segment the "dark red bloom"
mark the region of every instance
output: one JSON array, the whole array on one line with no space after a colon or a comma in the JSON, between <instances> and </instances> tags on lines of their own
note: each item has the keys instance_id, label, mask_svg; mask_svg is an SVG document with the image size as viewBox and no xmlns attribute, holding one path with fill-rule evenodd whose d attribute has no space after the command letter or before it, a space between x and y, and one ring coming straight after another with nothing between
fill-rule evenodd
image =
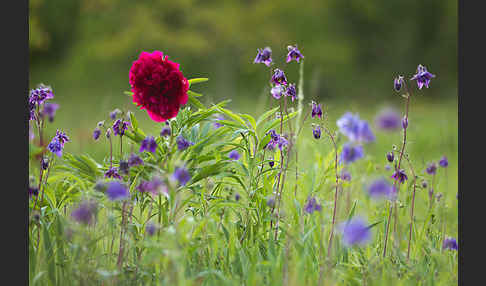
<instances>
[{"instance_id":1,"label":"dark red bloom","mask_svg":"<svg viewBox=\"0 0 486 286\"><path fill-rule=\"evenodd\" d=\"M178 113L180 106L186 104L188 97L187 92L189 88L189 84L187 79L183 75L179 68L179 64L171 61L159 51L155 51L152 53L142 52L137 60L133 62L129 75L129 82L132 87L133 97L133 102L142 109L146 109L151 119L157 122L163 122L171 118L175 117Z\"/></svg>"}]
</instances>

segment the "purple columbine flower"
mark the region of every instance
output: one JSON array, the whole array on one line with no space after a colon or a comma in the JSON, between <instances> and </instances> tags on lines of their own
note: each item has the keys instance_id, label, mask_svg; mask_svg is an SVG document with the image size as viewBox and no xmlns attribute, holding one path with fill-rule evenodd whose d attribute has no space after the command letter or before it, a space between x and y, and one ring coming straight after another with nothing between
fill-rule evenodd
<instances>
[{"instance_id":1,"label":"purple columbine flower","mask_svg":"<svg viewBox=\"0 0 486 286\"><path fill-rule=\"evenodd\" d=\"M35 186L29 186L28 188L29 198L33 196L38 196L39 192L38 188Z\"/></svg>"},{"instance_id":2,"label":"purple columbine flower","mask_svg":"<svg viewBox=\"0 0 486 286\"><path fill-rule=\"evenodd\" d=\"M128 198L130 194L127 188L124 184L119 181L111 181L110 183L109 181L106 191L106 193L109 199L112 201L124 200Z\"/></svg>"},{"instance_id":3,"label":"purple columbine flower","mask_svg":"<svg viewBox=\"0 0 486 286\"><path fill-rule=\"evenodd\" d=\"M115 120L118 115L122 113L121 110L119 110L118 108L116 109L111 112L110 111L109 117L113 120Z\"/></svg>"},{"instance_id":4,"label":"purple columbine flower","mask_svg":"<svg viewBox=\"0 0 486 286\"><path fill-rule=\"evenodd\" d=\"M282 94L284 91L283 87L281 85L278 85L274 86L271 90L271 92L272 96L276 99L280 99L282 95Z\"/></svg>"},{"instance_id":5,"label":"purple columbine flower","mask_svg":"<svg viewBox=\"0 0 486 286\"><path fill-rule=\"evenodd\" d=\"M403 129L407 129L408 127L408 119L405 115L402 120L402 127Z\"/></svg>"},{"instance_id":6,"label":"purple columbine flower","mask_svg":"<svg viewBox=\"0 0 486 286\"><path fill-rule=\"evenodd\" d=\"M116 168L114 167L109 168L105 173L104 176L106 178L112 178L119 179L121 180L122 178L118 173Z\"/></svg>"},{"instance_id":7,"label":"purple columbine flower","mask_svg":"<svg viewBox=\"0 0 486 286\"><path fill-rule=\"evenodd\" d=\"M228 155L229 158L233 160L238 160L240 159L240 155L236 150L232 150Z\"/></svg>"},{"instance_id":8,"label":"purple columbine flower","mask_svg":"<svg viewBox=\"0 0 486 286\"><path fill-rule=\"evenodd\" d=\"M59 130L57 130L56 133L55 138L57 138L59 142L62 146L63 148L65 143L70 141L69 137L63 132Z\"/></svg>"},{"instance_id":9,"label":"purple columbine flower","mask_svg":"<svg viewBox=\"0 0 486 286\"><path fill-rule=\"evenodd\" d=\"M311 116L313 119L317 115L320 120L322 117L322 113L323 115L321 104L317 105L316 102L312 101L312 107Z\"/></svg>"},{"instance_id":10,"label":"purple columbine flower","mask_svg":"<svg viewBox=\"0 0 486 286\"><path fill-rule=\"evenodd\" d=\"M287 80L285 75L283 71L277 68L276 68L271 78L271 82L276 85L287 85Z\"/></svg>"},{"instance_id":11,"label":"purple columbine flower","mask_svg":"<svg viewBox=\"0 0 486 286\"><path fill-rule=\"evenodd\" d=\"M392 131L396 130L400 128L401 118L400 114L390 108L388 108L383 110L379 113L375 119L375 125L380 129L384 131Z\"/></svg>"},{"instance_id":12,"label":"purple columbine flower","mask_svg":"<svg viewBox=\"0 0 486 286\"><path fill-rule=\"evenodd\" d=\"M348 172L350 171L344 170L343 169L340 175L340 178L345 181L351 181L351 174Z\"/></svg>"},{"instance_id":13,"label":"purple columbine flower","mask_svg":"<svg viewBox=\"0 0 486 286\"><path fill-rule=\"evenodd\" d=\"M283 148L289 144L287 139L283 136L280 136L278 142L278 149L279 147L280 151L283 151Z\"/></svg>"},{"instance_id":14,"label":"purple columbine flower","mask_svg":"<svg viewBox=\"0 0 486 286\"><path fill-rule=\"evenodd\" d=\"M160 136L165 137L166 137L170 136L172 132L171 133L171 128L169 124L168 124L166 120L166 124L162 129L160 135Z\"/></svg>"},{"instance_id":15,"label":"purple columbine flower","mask_svg":"<svg viewBox=\"0 0 486 286\"><path fill-rule=\"evenodd\" d=\"M128 127L130 124L130 122L126 121L122 121L121 119L117 119L114 123L112 129L113 127L114 135L116 136L118 135L123 136L128 128Z\"/></svg>"},{"instance_id":16,"label":"purple columbine flower","mask_svg":"<svg viewBox=\"0 0 486 286\"><path fill-rule=\"evenodd\" d=\"M213 124L214 128L218 129L219 128L223 126L225 126L218 121L225 120L225 117L223 115L219 114L220 115L217 115Z\"/></svg>"},{"instance_id":17,"label":"purple columbine flower","mask_svg":"<svg viewBox=\"0 0 486 286\"><path fill-rule=\"evenodd\" d=\"M168 192L166 187L163 181L158 177L154 177L149 181L141 181L137 188L141 193L148 192L153 193L151 194L156 195L162 192L166 193Z\"/></svg>"},{"instance_id":18,"label":"purple columbine flower","mask_svg":"<svg viewBox=\"0 0 486 286\"><path fill-rule=\"evenodd\" d=\"M120 173L125 174L123 175L128 175L129 173L130 165L129 167L129 162L126 160L120 160L119 165L119 169Z\"/></svg>"},{"instance_id":19,"label":"purple columbine flower","mask_svg":"<svg viewBox=\"0 0 486 286\"><path fill-rule=\"evenodd\" d=\"M321 129L319 125L316 125L312 132L315 139L319 139L321 136Z\"/></svg>"},{"instance_id":20,"label":"purple columbine flower","mask_svg":"<svg viewBox=\"0 0 486 286\"><path fill-rule=\"evenodd\" d=\"M42 116L47 116L49 121L49 122L53 122L54 118L56 112L59 107L59 104L53 103L45 103L44 106L42 113Z\"/></svg>"},{"instance_id":21,"label":"purple columbine flower","mask_svg":"<svg viewBox=\"0 0 486 286\"><path fill-rule=\"evenodd\" d=\"M427 188L428 184L427 181L424 180L424 182L423 180L421 185L423 189L424 187L424 189Z\"/></svg>"},{"instance_id":22,"label":"purple columbine flower","mask_svg":"<svg viewBox=\"0 0 486 286\"><path fill-rule=\"evenodd\" d=\"M340 162L349 163L355 162L357 160L364 157L364 154L363 149L361 145L356 145L348 143L346 143L343 147L340 158Z\"/></svg>"},{"instance_id":23,"label":"purple columbine flower","mask_svg":"<svg viewBox=\"0 0 486 286\"><path fill-rule=\"evenodd\" d=\"M94 140L98 140L101 134L101 131L99 127L98 128L97 126L93 132L93 138Z\"/></svg>"},{"instance_id":24,"label":"purple columbine flower","mask_svg":"<svg viewBox=\"0 0 486 286\"><path fill-rule=\"evenodd\" d=\"M239 201L241 197L239 193L235 193L235 200L238 201Z\"/></svg>"},{"instance_id":25,"label":"purple columbine flower","mask_svg":"<svg viewBox=\"0 0 486 286\"><path fill-rule=\"evenodd\" d=\"M91 200L90 201L86 200L86 201L81 202L76 209L72 211L71 216L73 219L79 223L85 224L87 225L92 223L97 209L97 204L95 201Z\"/></svg>"},{"instance_id":26,"label":"purple columbine flower","mask_svg":"<svg viewBox=\"0 0 486 286\"><path fill-rule=\"evenodd\" d=\"M43 158L41 162L41 166L43 170L47 170L49 165L49 162L48 158Z\"/></svg>"},{"instance_id":27,"label":"purple columbine flower","mask_svg":"<svg viewBox=\"0 0 486 286\"><path fill-rule=\"evenodd\" d=\"M416 80L417 82L418 89L423 89L421 88L425 85L428 89L431 78L435 78L436 76L427 71L426 67L419 64L417 68L417 73L410 79L412 80Z\"/></svg>"},{"instance_id":28,"label":"purple columbine flower","mask_svg":"<svg viewBox=\"0 0 486 286\"><path fill-rule=\"evenodd\" d=\"M430 163L426 169L427 174L431 175L435 175L436 174L437 166L435 163Z\"/></svg>"},{"instance_id":29,"label":"purple columbine flower","mask_svg":"<svg viewBox=\"0 0 486 286\"><path fill-rule=\"evenodd\" d=\"M270 66L272 62L272 58L271 57L272 55L272 51L270 47L266 47L263 49L257 49L257 55L254 61L254 63L263 63L268 66Z\"/></svg>"},{"instance_id":30,"label":"purple columbine flower","mask_svg":"<svg viewBox=\"0 0 486 286\"><path fill-rule=\"evenodd\" d=\"M304 211L308 213L308 214L312 214L315 211L321 211L321 205L317 203L316 199L315 197L311 197L309 196L307 200L307 202L304 207Z\"/></svg>"},{"instance_id":31,"label":"purple columbine flower","mask_svg":"<svg viewBox=\"0 0 486 286\"><path fill-rule=\"evenodd\" d=\"M148 151L152 153L155 153L157 148L157 144L154 137L152 136L147 136L141 143L141 145L139 151L139 152Z\"/></svg>"},{"instance_id":32,"label":"purple columbine flower","mask_svg":"<svg viewBox=\"0 0 486 286\"><path fill-rule=\"evenodd\" d=\"M380 178L375 180L368 186L367 192L368 191L369 196L374 199L386 198L390 198L393 193L393 186L384 178Z\"/></svg>"},{"instance_id":33,"label":"purple columbine flower","mask_svg":"<svg viewBox=\"0 0 486 286\"><path fill-rule=\"evenodd\" d=\"M393 162L394 160L394 153L392 152L390 152L386 154L386 159L387 157L388 162Z\"/></svg>"},{"instance_id":34,"label":"purple columbine flower","mask_svg":"<svg viewBox=\"0 0 486 286\"><path fill-rule=\"evenodd\" d=\"M403 76L399 75L398 77L394 79L394 87L395 91L399 92L402 86L403 82Z\"/></svg>"},{"instance_id":35,"label":"purple columbine flower","mask_svg":"<svg viewBox=\"0 0 486 286\"><path fill-rule=\"evenodd\" d=\"M105 134L107 139L109 139L111 136L111 132L112 134L111 128L108 128Z\"/></svg>"},{"instance_id":36,"label":"purple columbine flower","mask_svg":"<svg viewBox=\"0 0 486 286\"><path fill-rule=\"evenodd\" d=\"M137 155L135 153L131 153L130 157L129 158L128 163L130 167L139 165L143 165L144 163L142 159Z\"/></svg>"},{"instance_id":37,"label":"purple columbine flower","mask_svg":"<svg viewBox=\"0 0 486 286\"><path fill-rule=\"evenodd\" d=\"M337 124L339 128L341 133L348 137L350 141L357 142L371 142L375 140L375 136L372 131L367 122L363 120L361 120L357 114L355 115L347 111L341 118L337 120Z\"/></svg>"},{"instance_id":38,"label":"purple columbine flower","mask_svg":"<svg viewBox=\"0 0 486 286\"><path fill-rule=\"evenodd\" d=\"M189 147L193 145L194 145L194 143L187 140L181 135L179 135L176 140L177 146L178 146L178 150L183 151L187 149Z\"/></svg>"},{"instance_id":39,"label":"purple columbine flower","mask_svg":"<svg viewBox=\"0 0 486 286\"><path fill-rule=\"evenodd\" d=\"M458 250L458 245L456 239L451 237L447 237L449 238L444 239L443 244L443 249L456 250Z\"/></svg>"},{"instance_id":40,"label":"purple columbine flower","mask_svg":"<svg viewBox=\"0 0 486 286\"><path fill-rule=\"evenodd\" d=\"M304 57L298 49L296 44L295 46L290 45L287 47L288 51L286 62L288 63L293 59L295 59L298 63L299 61L299 60L304 58Z\"/></svg>"},{"instance_id":41,"label":"purple columbine flower","mask_svg":"<svg viewBox=\"0 0 486 286\"><path fill-rule=\"evenodd\" d=\"M297 94L295 84L291 83L293 84L289 84L286 90L285 94L286 96L290 96L292 101L293 102L296 98Z\"/></svg>"},{"instance_id":42,"label":"purple columbine flower","mask_svg":"<svg viewBox=\"0 0 486 286\"><path fill-rule=\"evenodd\" d=\"M155 233L158 227L155 223L151 222L148 222L145 229L146 233L150 236L153 236Z\"/></svg>"},{"instance_id":43,"label":"purple columbine flower","mask_svg":"<svg viewBox=\"0 0 486 286\"><path fill-rule=\"evenodd\" d=\"M275 163L273 160L271 161L268 162L268 163L270 167L270 168L274 168L273 167Z\"/></svg>"},{"instance_id":44,"label":"purple columbine flower","mask_svg":"<svg viewBox=\"0 0 486 286\"><path fill-rule=\"evenodd\" d=\"M57 137L54 137L48 145L47 147L49 151L55 154L60 157L62 156L62 152L63 148L62 144L60 143Z\"/></svg>"},{"instance_id":45,"label":"purple columbine flower","mask_svg":"<svg viewBox=\"0 0 486 286\"><path fill-rule=\"evenodd\" d=\"M402 169L400 170L395 171L391 177L392 178L399 181L401 183L408 179L408 178L404 170Z\"/></svg>"},{"instance_id":46,"label":"purple columbine flower","mask_svg":"<svg viewBox=\"0 0 486 286\"><path fill-rule=\"evenodd\" d=\"M188 170L183 167L176 167L174 172L173 174L173 178L179 182L179 184L183 186L187 184L186 183L190 181L191 177L191 176Z\"/></svg>"},{"instance_id":47,"label":"purple columbine flower","mask_svg":"<svg viewBox=\"0 0 486 286\"><path fill-rule=\"evenodd\" d=\"M444 168L446 168L447 167L449 163L448 164L448 160L446 156L444 156L440 159L439 164L440 166Z\"/></svg>"},{"instance_id":48,"label":"purple columbine flower","mask_svg":"<svg viewBox=\"0 0 486 286\"><path fill-rule=\"evenodd\" d=\"M268 197L266 202L267 206L271 208L275 207L275 197L273 196L269 196L271 197Z\"/></svg>"},{"instance_id":49,"label":"purple columbine flower","mask_svg":"<svg viewBox=\"0 0 486 286\"><path fill-rule=\"evenodd\" d=\"M363 245L367 243L371 240L371 231L366 222L366 221L359 217L357 218L353 218L346 222L341 223L339 228L342 235L342 240L344 245L349 247L355 245Z\"/></svg>"},{"instance_id":50,"label":"purple columbine flower","mask_svg":"<svg viewBox=\"0 0 486 286\"><path fill-rule=\"evenodd\" d=\"M38 88L31 90L29 98L29 103L40 105L41 104L46 100L54 98L51 87L43 85L44 84L39 84Z\"/></svg>"}]
</instances>

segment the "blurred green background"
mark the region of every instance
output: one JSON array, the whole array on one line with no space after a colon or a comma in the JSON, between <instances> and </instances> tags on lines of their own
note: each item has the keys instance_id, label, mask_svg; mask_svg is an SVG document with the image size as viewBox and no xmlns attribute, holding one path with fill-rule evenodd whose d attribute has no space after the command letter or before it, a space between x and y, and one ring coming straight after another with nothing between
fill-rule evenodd
<instances>
[{"instance_id":1,"label":"blurred green background","mask_svg":"<svg viewBox=\"0 0 486 286\"><path fill-rule=\"evenodd\" d=\"M30 0L29 22L30 72L30 88L41 82L52 86L57 102L61 105L52 128L64 129L74 140L66 146L68 151L93 153L99 159L105 150L100 145L94 146L91 134L98 121L105 119L113 108L137 110L123 91L129 90L128 73L132 63L142 51L160 50L180 64L186 78L209 77L210 81L193 88L205 95L202 100L205 104L231 98L230 109L255 115L260 114L271 104L268 85L269 71L263 64L252 64L257 48L272 47L275 66L283 68L291 82L298 82L298 64L285 64L286 45L297 44L305 57L305 75L304 90L306 101L313 99L323 103L332 123L347 110L358 112L370 122L380 108L390 105L401 109L402 100L392 89L393 78L400 73L410 77L421 63L437 76L431 83L431 88L425 89L412 102L411 120L420 119L420 126L412 127L422 129L423 151L444 149L444 144L450 152L457 152L457 1L449 0L406 1L380 0L235 1L223 0L134 1L130 0ZM145 112L135 111L141 125L157 134L161 126L150 122ZM399 135L392 140L398 144Z\"/></svg>"}]
</instances>

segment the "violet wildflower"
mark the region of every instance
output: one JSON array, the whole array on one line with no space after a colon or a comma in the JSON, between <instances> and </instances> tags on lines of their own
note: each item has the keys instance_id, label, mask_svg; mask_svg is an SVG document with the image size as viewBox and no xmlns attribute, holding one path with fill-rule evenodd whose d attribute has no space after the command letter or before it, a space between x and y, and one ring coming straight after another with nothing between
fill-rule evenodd
<instances>
[{"instance_id":1,"label":"violet wildflower","mask_svg":"<svg viewBox=\"0 0 486 286\"><path fill-rule=\"evenodd\" d=\"M106 193L109 199L112 201L124 200L128 198L130 194L129 193L127 188L124 184L119 181L115 181L108 182L107 190L106 188Z\"/></svg>"},{"instance_id":2,"label":"violet wildflower","mask_svg":"<svg viewBox=\"0 0 486 286\"><path fill-rule=\"evenodd\" d=\"M304 57L299 50L298 51L297 45L293 46L289 45L288 47L287 45L288 52L286 62L288 63L293 59L295 59L298 63L300 59L304 58Z\"/></svg>"},{"instance_id":3,"label":"violet wildflower","mask_svg":"<svg viewBox=\"0 0 486 286\"><path fill-rule=\"evenodd\" d=\"M437 77L433 74L427 71L426 67L419 64L417 68L417 73L410 79L412 80L416 80L417 82L418 89L423 89L421 88L425 85L428 89L431 78Z\"/></svg>"},{"instance_id":4,"label":"violet wildflower","mask_svg":"<svg viewBox=\"0 0 486 286\"><path fill-rule=\"evenodd\" d=\"M94 201L84 201L79 204L77 208L72 211L71 216L73 219L79 223L86 224L91 224L95 216L95 213L97 209L97 203Z\"/></svg>"},{"instance_id":5,"label":"violet wildflower","mask_svg":"<svg viewBox=\"0 0 486 286\"><path fill-rule=\"evenodd\" d=\"M160 133L160 136L165 137L166 137L170 136L172 132L171 133L171 128L169 124L168 124L166 120L166 124L162 129Z\"/></svg>"},{"instance_id":6,"label":"violet wildflower","mask_svg":"<svg viewBox=\"0 0 486 286\"><path fill-rule=\"evenodd\" d=\"M393 187L387 180L383 178L379 178L374 181L369 185L367 190L370 197L374 199L378 199L386 197L390 198L390 197L393 193Z\"/></svg>"},{"instance_id":7,"label":"violet wildflower","mask_svg":"<svg viewBox=\"0 0 486 286\"><path fill-rule=\"evenodd\" d=\"M51 88L42 84L39 84L38 88L31 90L29 98L29 102L30 102L35 105L35 104L39 105L43 103L46 100L54 98L54 96Z\"/></svg>"},{"instance_id":8,"label":"violet wildflower","mask_svg":"<svg viewBox=\"0 0 486 286\"><path fill-rule=\"evenodd\" d=\"M105 134L106 138L109 139L110 139L112 131L111 132L111 128L108 128Z\"/></svg>"},{"instance_id":9,"label":"violet wildflower","mask_svg":"<svg viewBox=\"0 0 486 286\"><path fill-rule=\"evenodd\" d=\"M99 127L98 128L97 126L93 132L93 138L94 140L98 140L101 134L101 131Z\"/></svg>"},{"instance_id":10,"label":"violet wildflower","mask_svg":"<svg viewBox=\"0 0 486 286\"><path fill-rule=\"evenodd\" d=\"M403 129L407 129L408 127L408 119L405 115L405 117L403 117L402 122L402 127Z\"/></svg>"},{"instance_id":11,"label":"violet wildflower","mask_svg":"<svg viewBox=\"0 0 486 286\"><path fill-rule=\"evenodd\" d=\"M395 171L391 177L392 178L399 181L401 183L408 179L408 178L404 170L402 169L400 170Z\"/></svg>"},{"instance_id":12,"label":"violet wildflower","mask_svg":"<svg viewBox=\"0 0 486 286\"><path fill-rule=\"evenodd\" d=\"M219 115L215 118L215 122L213 124L214 128L218 129L219 128L223 126L223 124L219 123L219 121L224 120L225 120L225 117L224 116L220 114L221 115Z\"/></svg>"},{"instance_id":13,"label":"violet wildflower","mask_svg":"<svg viewBox=\"0 0 486 286\"><path fill-rule=\"evenodd\" d=\"M38 188L35 186L29 186L28 188L29 198L33 196L38 196L39 192Z\"/></svg>"},{"instance_id":14,"label":"violet wildflower","mask_svg":"<svg viewBox=\"0 0 486 286\"><path fill-rule=\"evenodd\" d=\"M139 151L139 152L148 151L152 153L155 153L157 148L157 144L154 137L152 136L147 136L141 143L141 145Z\"/></svg>"},{"instance_id":15,"label":"violet wildflower","mask_svg":"<svg viewBox=\"0 0 486 286\"><path fill-rule=\"evenodd\" d=\"M430 163L426 169L427 174L431 175L435 175L436 174L437 166L435 163Z\"/></svg>"},{"instance_id":16,"label":"violet wildflower","mask_svg":"<svg viewBox=\"0 0 486 286\"><path fill-rule=\"evenodd\" d=\"M191 177L191 176L188 170L183 167L176 167L174 172L173 174L173 178L179 182L182 186L186 185L186 183L190 181Z\"/></svg>"},{"instance_id":17,"label":"violet wildflower","mask_svg":"<svg viewBox=\"0 0 486 286\"><path fill-rule=\"evenodd\" d=\"M178 150L183 151L187 149L189 147L195 144L187 140L181 135L179 135L176 140L177 146L178 146Z\"/></svg>"},{"instance_id":18,"label":"violet wildflower","mask_svg":"<svg viewBox=\"0 0 486 286\"><path fill-rule=\"evenodd\" d=\"M41 166L43 170L47 170L49 165L49 162L48 158L43 158L41 162Z\"/></svg>"},{"instance_id":19,"label":"violet wildflower","mask_svg":"<svg viewBox=\"0 0 486 286\"><path fill-rule=\"evenodd\" d=\"M437 202L441 202L440 201L443 196L444 195L440 192L436 194L436 195Z\"/></svg>"},{"instance_id":20,"label":"violet wildflower","mask_svg":"<svg viewBox=\"0 0 486 286\"><path fill-rule=\"evenodd\" d=\"M45 103L44 106L42 113L41 112L42 116L47 116L49 121L49 122L53 122L54 118L56 112L59 107L59 104L53 103Z\"/></svg>"},{"instance_id":21,"label":"violet wildflower","mask_svg":"<svg viewBox=\"0 0 486 286\"><path fill-rule=\"evenodd\" d=\"M399 114L400 113L398 113L392 109L384 109L379 113L375 119L375 125L380 129L384 131L392 131L396 130L400 128L401 118Z\"/></svg>"},{"instance_id":22,"label":"violet wildflower","mask_svg":"<svg viewBox=\"0 0 486 286\"><path fill-rule=\"evenodd\" d=\"M63 149L65 143L70 141L69 137L63 132L59 130L57 130L56 133L55 138L57 138Z\"/></svg>"},{"instance_id":23,"label":"violet wildflower","mask_svg":"<svg viewBox=\"0 0 486 286\"><path fill-rule=\"evenodd\" d=\"M236 193L235 196L235 200L238 201L239 201L241 197L239 193Z\"/></svg>"},{"instance_id":24,"label":"violet wildflower","mask_svg":"<svg viewBox=\"0 0 486 286\"><path fill-rule=\"evenodd\" d=\"M280 99L284 91L283 87L280 85L278 85L276 86L271 89L271 93L274 98L276 99Z\"/></svg>"},{"instance_id":25,"label":"violet wildflower","mask_svg":"<svg viewBox=\"0 0 486 286\"><path fill-rule=\"evenodd\" d=\"M128 163L130 167L139 165L143 165L144 163L142 159L137 155L133 153L132 153L129 158Z\"/></svg>"},{"instance_id":26,"label":"violet wildflower","mask_svg":"<svg viewBox=\"0 0 486 286\"><path fill-rule=\"evenodd\" d=\"M159 178L158 177L154 177L149 181L141 181L137 188L141 193L148 192L153 193L151 194L156 195L162 192L166 193L168 192L166 187L163 181Z\"/></svg>"},{"instance_id":27,"label":"violet wildflower","mask_svg":"<svg viewBox=\"0 0 486 286\"><path fill-rule=\"evenodd\" d=\"M271 82L275 84L276 85L287 85L287 80L285 75L283 71L277 68L274 71L274 73L271 78Z\"/></svg>"},{"instance_id":28,"label":"violet wildflower","mask_svg":"<svg viewBox=\"0 0 486 286\"><path fill-rule=\"evenodd\" d=\"M402 86L403 82L403 76L399 75L401 76L398 76L398 77L394 79L394 87L395 91L399 92Z\"/></svg>"},{"instance_id":29,"label":"violet wildflower","mask_svg":"<svg viewBox=\"0 0 486 286\"><path fill-rule=\"evenodd\" d=\"M238 160L240 159L240 155L236 150L232 150L228 155L229 158L233 160Z\"/></svg>"},{"instance_id":30,"label":"violet wildflower","mask_svg":"<svg viewBox=\"0 0 486 286\"><path fill-rule=\"evenodd\" d=\"M456 239L451 237L447 237L449 238L444 239L443 244L443 249L456 250L458 250L458 245Z\"/></svg>"},{"instance_id":31,"label":"violet wildflower","mask_svg":"<svg viewBox=\"0 0 486 286\"><path fill-rule=\"evenodd\" d=\"M448 160L446 156L444 156L440 159L439 164L440 166L444 168L446 168L447 167L449 163L448 164Z\"/></svg>"},{"instance_id":32,"label":"violet wildflower","mask_svg":"<svg viewBox=\"0 0 486 286\"><path fill-rule=\"evenodd\" d=\"M270 168L274 168L273 167L275 163L273 160L271 161L268 162L268 163L270 167Z\"/></svg>"},{"instance_id":33,"label":"violet wildflower","mask_svg":"<svg viewBox=\"0 0 486 286\"><path fill-rule=\"evenodd\" d=\"M427 188L428 184L427 181L424 180L424 182L423 180L421 185L423 189L424 187L424 189Z\"/></svg>"},{"instance_id":34,"label":"violet wildflower","mask_svg":"<svg viewBox=\"0 0 486 286\"><path fill-rule=\"evenodd\" d=\"M269 67L272 62L272 57L271 59L272 53L272 51L270 47L266 47L263 49L257 49L257 55L254 61L254 63L263 63Z\"/></svg>"},{"instance_id":35,"label":"violet wildflower","mask_svg":"<svg viewBox=\"0 0 486 286\"><path fill-rule=\"evenodd\" d=\"M278 145L278 149L279 147L280 151L283 151L283 148L289 144L288 140L283 136L279 136Z\"/></svg>"},{"instance_id":36,"label":"violet wildflower","mask_svg":"<svg viewBox=\"0 0 486 286\"><path fill-rule=\"evenodd\" d=\"M390 152L386 154L386 159L387 157L388 162L393 162L394 160L394 153L392 152Z\"/></svg>"},{"instance_id":37,"label":"violet wildflower","mask_svg":"<svg viewBox=\"0 0 486 286\"><path fill-rule=\"evenodd\" d=\"M273 196L269 196L271 197L268 197L266 202L267 206L271 208L275 207L275 197Z\"/></svg>"},{"instance_id":38,"label":"violet wildflower","mask_svg":"<svg viewBox=\"0 0 486 286\"><path fill-rule=\"evenodd\" d=\"M317 203L315 197L308 197L307 202L304 207L304 211L310 214L311 214L315 211L321 211L321 205Z\"/></svg>"},{"instance_id":39,"label":"violet wildflower","mask_svg":"<svg viewBox=\"0 0 486 286\"><path fill-rule=\"evenodd\" d=\"M125 174L123 175L128 175L129 173L130 165L129 167L129 162L126 160L120 160L119 165L119 169L120 173Z\"/></svg>"},{"instance_id":40,"label":"violet wildflower","mask_svg":"<svg viewBox=\"0 0 486 286\"><path fill-rule=\"evenodd\" d=\"M116 168L114 167L109 168L104 174L104 177L107 178L112 178L119 179L121 180L122 178L118 173Z\"/></svg>"},{"instance_id":41,"label":"violet wildflower","mask_svg":"<svg viewBox=\"0 0 486 286\"><path fill-rule=\"evenodd\" d=\"M337 124L341 133L348 137L350 141L357 142L371 142L375 140L375 136L372 131L369 125L366 121L360 119L358 115L353 114L350 112L346 112L341 118L337 120Z\"/></svg>"},{"instance_id":42,"label":"violet wildflower","mask_svg":"<svg viewBox=\"0 0 486 286\"><path fill-rule=\"evenodd\" d=\"M315 139L319 139L321 136L321 129L319 125L317 125L313 130L312 132Z\"/></svg>"},{"instance_id":43,"label":"violet wildflower","mask_svg":"<svg viewBox=\"0 0 486 286\"><path fill-rule=\"evenodd\" d=\"M313 119L317 115L320 120L322 117L322 113L323 115L321 104L317 105L313 100L312 102L312 107L311 116Z\"/></svg>"},{"instance_id":44,"label":"violet wildflower","mask_svg":"<svg viewBox=\"0 0 486 286\"><path fill-rule=\"evenodd\" d=\"M158 228L156 224L152 222L148 222L145 229L146 233L150 236L153 236L155 233L157 229Z\"/></svg>"},{"instance_id":45,"label":"violet wildflower","mask_svg":"<svg viewBox=\"0 0 486 286\"><path fill-rule=\"evenodd\" d=\"M118 115L122 113L121 110L119 110L118 108L116 109L111 112L110 113L109 115L112 120L115 120Z\"/></svg>"},{"instance_id":46,"label":"violet wildflower","mask_svg":"<svg viewBox=\"0 0 486 286\"><path fill-rule=\"evenodd\" d=\"M49 151L55 154L60 157L62 156L62 151L63 147L61 143L59 141L57 137L54 137L50 143L49 143L47 147Z\"/></svg>"},{"instance_id":47,"label":"violet wildflower","mask_svg":"<svg viewBox=\"0 0 486 286\"><path fill-rule=\"evenodd\" d=\"M122 119L117 119L112 126L113 130L115 136L119 135L122 136L124 135L126 130L127 130L130 123L131 122L125 121L120 120Z\"/></svg>"},{"instance_id":48,"label":"violet wildflower","mask_svg":"<svg viewBox=\"0 0 486 286\"><path fill-rule=\"evenodd\" d=\"M348 221L341 223L340 228L342 235L342 240L344 245L349 247L355 245L363 245L367 243L371 240L371 231L367 224L363 219L358 217L359 218L353 218Z\"/></svg>"},{"instance_id":49,"label":"violet wildflower","mask_svg":"<svg viewBox=\"0 0 486 286\"><path fill-rule=\"evenodd\" d=\"M341 175L340 173L340 178L345 181L350 181L351 179L351 174L346 170L342 170Z\"/></svg>"},{"instance_id":50,"label":"violet wildflower","mask_svg":"<svg viewBox=\"0 0 486 286\"><path fill-rule=\"evenodd\" d=\"M355 145L348 143L346 143L343 147L340 158L340 161L346 163L351 163L359 159L364 157L364 154L363 149L361 145Z\"/></svg>"},{"instance_id":51,"label":"violet wildflower","mask_svg":"<svg viewBox=\"0 0 486 286\"><path fill-rule=\"evenodd\" d=\"M297 95L295 84L289 84L286 90L285 94L286 96L290 96L292 101L292 102L296 99Z\"/></svg>"}]
</instances>

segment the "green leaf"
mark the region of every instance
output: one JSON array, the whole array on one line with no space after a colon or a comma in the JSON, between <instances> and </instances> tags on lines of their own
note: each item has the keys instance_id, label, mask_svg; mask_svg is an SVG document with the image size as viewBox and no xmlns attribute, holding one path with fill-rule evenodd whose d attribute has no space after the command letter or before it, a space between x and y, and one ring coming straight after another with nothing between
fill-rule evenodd
<instances>
[{"instance_id":1,"label":"green leaf","mask_svg":"<svg viewBox=\"0 0 486 286\"><path fill-rule=\"evenodd\" d=\"M206 109L206 107L197 99L196 98L198 95L195 93L189 90L188 93L188 98L189 102L195 106L200 109Z\"/></svg>"},{"instance_id":2,"label":"green leaf","mask_svg":"<svg viewBox=\"0 0 486 286\"><path fill-rule=\"evenodd\" d=\"M134 130L137 130L138 128L138 122L133 112L130 112L130 121L132 126Z\"/></svg>"},{"instance_id":3,"label":"green leaf","mask_svg":"<svg viewBox=\"0 0 486 286\"><path fill-rule=\"evenodd\" d=\"M196 84L208 81L210 79L208 78L192 78L194 79L189 79L188 81L190 87L192 84Z\"/></svg>"},{"instance_id":4,"label":"green leaf","mask_svg":"<svg viewBox=\"0 0 486 286\"><path fill-rule=\"evenodd\" d=\"M256 123L258 129L261 124L261 123L276 112L279 108L280 107L276 107L266 112L259 117Z\"/></svg>"}]
</instances>

